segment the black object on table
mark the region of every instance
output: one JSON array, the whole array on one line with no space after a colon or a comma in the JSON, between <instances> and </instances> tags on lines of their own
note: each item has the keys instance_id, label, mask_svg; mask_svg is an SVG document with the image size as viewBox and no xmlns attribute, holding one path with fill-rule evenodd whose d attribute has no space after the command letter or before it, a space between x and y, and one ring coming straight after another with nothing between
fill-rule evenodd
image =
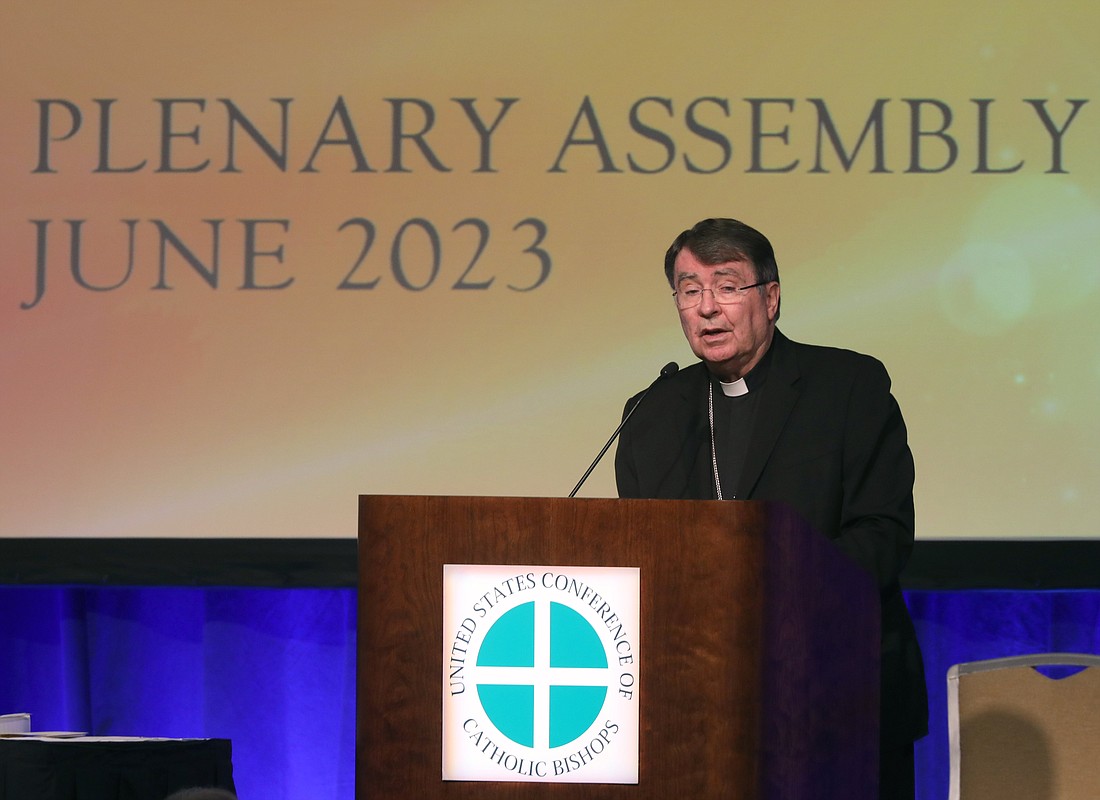
<instances>
[{"instance_id":1,"label":"black object on table","mask_svg":"<svg viewBox=\"0 0 1100 800\"><path fill-rule=\"evenodd\" d=\"M162 739L81 737L61 739L0 738L0 800L162 800L178 789L194 787L215 787L235 791L232 774L231 743L229 739Z\"/></svg>"}]
</instances>

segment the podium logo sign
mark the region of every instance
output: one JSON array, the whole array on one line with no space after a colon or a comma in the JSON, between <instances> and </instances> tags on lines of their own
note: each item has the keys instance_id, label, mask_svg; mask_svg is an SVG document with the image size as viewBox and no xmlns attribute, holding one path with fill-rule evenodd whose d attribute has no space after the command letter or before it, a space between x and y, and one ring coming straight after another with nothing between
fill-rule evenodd
<instances>
[{"instance_id":1,"label":"podium logo sign","mask_svg":"<svg viewBox=\"0 0 1100 800\"><path fill-rule=\"evenodd\" d=\"M639 605L639 571L635 568L617 568L444 565L443 714L443 780L461 780L592 783L638 783Z\"/></svg>"}]
</instances>

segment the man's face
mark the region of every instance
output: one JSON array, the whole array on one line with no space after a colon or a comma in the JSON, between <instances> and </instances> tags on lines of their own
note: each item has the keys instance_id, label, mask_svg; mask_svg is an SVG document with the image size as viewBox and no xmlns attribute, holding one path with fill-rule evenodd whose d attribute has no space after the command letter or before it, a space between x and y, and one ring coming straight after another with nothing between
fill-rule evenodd
<instances>
[{"instance_id":1,"label":"man's face","mask_svg":"<svg viewBox=\"0 0 1100 800\"><path fill-rule=\"evenodd\" d=\"M713 291L704 291L700 303L693 307L679 310L681 325L692 351L707 364L711 371L726 382L741 378L756 365L771 344L780 294L780 284L773 282L759 289L751 289L733 303L717 304ZM725 283L739 287L757 283L754 267L746 261L736 261L715 265L702 264L690 250L683 249L675 260L673 278L676 292L692 286L710 290Z\"/></svg>"}]
</instances>

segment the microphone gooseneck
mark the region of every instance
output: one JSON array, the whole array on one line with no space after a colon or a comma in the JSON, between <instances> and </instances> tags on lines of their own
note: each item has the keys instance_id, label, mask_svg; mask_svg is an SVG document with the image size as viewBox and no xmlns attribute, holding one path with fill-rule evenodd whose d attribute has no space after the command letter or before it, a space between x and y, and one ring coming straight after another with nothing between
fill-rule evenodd
<instances>
[{"instance_id":1,"label":"microphone gooseneck","mask_svg":"<svg viewBox=\"0 0 1100 800\"><path fill-rule=\"evenodd\" d=\"M677 362L670 362L663 367L655 380L646 388L623 418L601 450L567 497L573 498L615 440L630 417L655 385L662 380L675 374L679 368Z\"/></svg>"}]
</instances>

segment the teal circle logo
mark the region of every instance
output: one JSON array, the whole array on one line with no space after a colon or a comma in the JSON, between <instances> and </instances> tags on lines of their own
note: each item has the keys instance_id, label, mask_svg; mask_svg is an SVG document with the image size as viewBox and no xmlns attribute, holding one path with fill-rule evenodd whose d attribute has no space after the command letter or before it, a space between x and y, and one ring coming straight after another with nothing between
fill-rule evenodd
<instances>
[{"instance_id":1,"label":"teal circle logo","mask_svg":"<svg viewBox=\"0 0 1100 800\"><path fill-rule=\"evenodd\" d=\"M599 716L607 697L607 657L598 633L580 613L561 603L549 601L548 615L537 615L535 600L517 606L504 613L486 632L475 663L486 680L476 683L478 698L488 718L502 734L517 744L532 748L546 736L550 749L567 745L582 736Z\"/></svg>"}]
</instances>

